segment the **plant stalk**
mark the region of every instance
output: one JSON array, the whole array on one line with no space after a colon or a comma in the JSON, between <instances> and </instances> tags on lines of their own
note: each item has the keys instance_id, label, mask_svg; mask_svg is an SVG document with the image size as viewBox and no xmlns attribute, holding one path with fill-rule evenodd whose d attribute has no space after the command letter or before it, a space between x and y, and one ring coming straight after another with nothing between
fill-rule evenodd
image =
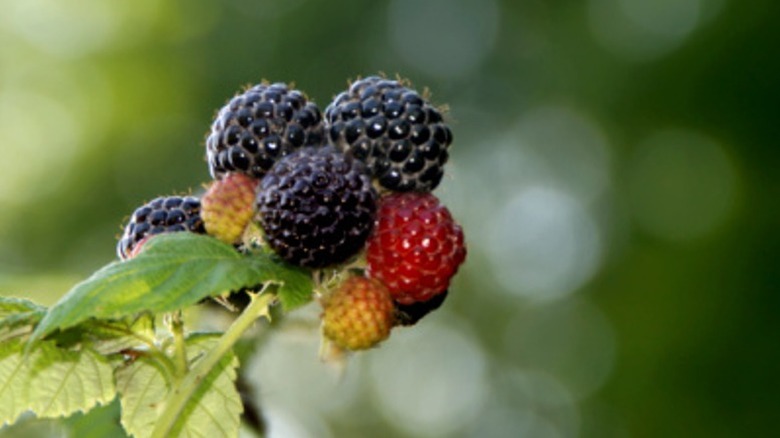
<instances>
[{"instance_id":1,"label":"plant stalk","mask_svg":"<svg viewBox=\"0 0 780 438\"><path fill-rule=\"evenodd\" d=\"M184 325L181 311L176 311L171 316L171 329L174 341L174 347L175 349L174 356L176 371L176 380L180 379L187 375L188 369L188 361L186 351L184 332Z\"/></svg>"},{"instance_id":2,"label":"plant stalk","mask_svg":"<svg viewBox=\"0 0 780 438\"><path fill-rule=\"evenodd\" d=\"M258 295L252 297L252 301L221 337L215 347L206 354L176 385L171 391L164 409L157 422L151 434L151 438L168 438L170 433L184 408L194 392L213 368L232 348L242 335L259 317L264 316L268 317L269 311L268 307L275 298L275 286L273 291L264 290Z\"/></svg>"}]
</instances>

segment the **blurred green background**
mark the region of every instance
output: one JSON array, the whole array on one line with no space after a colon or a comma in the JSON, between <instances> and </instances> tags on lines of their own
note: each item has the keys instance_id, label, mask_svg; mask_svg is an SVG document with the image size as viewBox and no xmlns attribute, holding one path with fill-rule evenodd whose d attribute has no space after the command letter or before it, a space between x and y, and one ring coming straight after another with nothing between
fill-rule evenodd
<instances>
[{"instance_id":1,"label":"blurred green background","mask_svg":"<svg viewBox=\"0 0 780 438\"><path fill-rule=\"evenodd\" d=\"M470 253L443 308L412 329L398 329L381 349L357 355L342 375L317 360L316 306L300 312L299 323L279 331L248 366L273 437L555 437L766 436L776 429L780 387L778 236L778 144L780 120L780 35L778 3L767 0L587 0L583 1L437 0L346 1L196 0L1 0L0 39L0 294L31 297L49 305L80 279L112 260L120 225L136 206L158 195L199 191L208 178L203 142L215 110L244 85L265 80L293 82L324 108L349 79L381 72L409 77L418 88L430 88L435 104L448 104L455 139L445 180L436 192L465 227ZM110 429L91 429L79 418L69 421L77 436L111 436ZM35 426L52 437L69 434L60 423ZM4 434L22 437L19 427Z\"/></svg>"}]
</instances>

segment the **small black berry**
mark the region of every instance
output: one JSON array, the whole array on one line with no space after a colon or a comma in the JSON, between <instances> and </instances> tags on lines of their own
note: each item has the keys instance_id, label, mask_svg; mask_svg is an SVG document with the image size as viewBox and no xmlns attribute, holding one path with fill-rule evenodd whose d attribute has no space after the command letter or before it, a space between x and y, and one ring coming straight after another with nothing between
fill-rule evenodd
<instances>
[{"instance_id":1,"label":"small black berry","mask_svg":"<svg viewBox=\"0 0 780 438\"><path fill-rule=\"evenodd\" d=\"M117 254L121 260L131 258L136 246L146 237L167 232L187 231L202 234L207 233L200 215L200 201L193 197L167 196L169 197L159 197L136 209L125 228L124 232L117 245Z\"/></svg>"},{"instance_id":2,"label":"small black berry","mask_svg":"<svg viewBox=\"0 0 780 438\"><path fill-rule=\"evenodd\" d=\"M447 160L447 149L452 141L451 131L442 121L441 113L417 93L401 82L372 76L353 83L348 90L338 95L325 111L325 116L329 140L339 149L366 163L373 175L384 188L395 191L431 191L437 187L443 175L442 167Z\"/></svg>"},{"instance_id":3,"label":"small black berry","mask_svg":"<svg viewBox=\"0 0 780 438\"><path fill-rule=\"evenodd\" d=\"M307 147L298 150L279 160L262 179L258 199L258 219L265 232L267 242L282 258L291 263L310 268L319 268L342 263L358 253L364 246L374 222L377 195L371 184L368 172L363 163L330 147L322 148Z\"/></svg>"},{"instance_id":4,"label":"small black berry","mask_svg":"<svg viewBox=\"0 0 780 438\"><path fill-rule=\"evenodd\" d=\"M429 301L417 302L406 305L394 302L394 310L395 320L397 325L408 326L414 325L421 319L429 313L439 308L446 298L449 292L445 290L444 292L433 296Z\"/></svg>"},{"instance_id":5,"label":"small black berry","mask_svg":"<svg viewBox=\"0 0 780 438\"><path fill-rule=\"evenodd\" d=\"M252 87L241 94L234 97L218 112L206 141L207 157L212 177L220 180L227 172L240 172L259 179L268 171L277 159L301 147L322 145L325 140L324 125L319 108L298 90L291 90L283 83L267 84L263 83Z\"/></svg>"}]
</instances>

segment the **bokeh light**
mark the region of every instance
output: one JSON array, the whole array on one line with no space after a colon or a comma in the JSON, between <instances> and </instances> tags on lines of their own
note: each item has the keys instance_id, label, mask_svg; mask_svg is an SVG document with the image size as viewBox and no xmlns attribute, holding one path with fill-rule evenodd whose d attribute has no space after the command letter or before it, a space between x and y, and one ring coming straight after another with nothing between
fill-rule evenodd
<instances>
[{"instance_id":1,"label":"bokeh light","mask_svg":"<svg viewBox=\"0 0 780 438\"><path fill-rule=\"evenodd\" d=\"M486 357L477 343L461 329L464 323L443 325L425 324L410 330L397 330L394 334L394 341L371 356L371 383L375 396L388 420L409 435L424 436L450 436L463 428L477 418L489 393Z\"/></svg>"},{"instance_id":2,"label":"bokeh light","mask_svg":"<svg viewBox=\"0 0 780 438\"><path fill-rule=\"evenodd\" d=\"M69 171L81 139L80 127L70 114L66 106L48 96L33 92L7 90L0 94L0 144L4 144L4 151L8 156L0 162L0 202L10 207L16 201L23 200L28 202L33 198L48 195L57 187L65 173ZM35 156L35 166L29 166L24 163ZM41 129L41 123L46 123L46 129Z\"/></svg>"},{"instance_id":3,"label":"bokeh light","mask_svg":"<svg viewBox=\"0 0 780 438\"><path fill-rule=\"evenodd\" d=\"M314 418L335 412L346 412L353 404L359 388L360 364L356 364L354 372L344 372L338 368L324 364L317 355L319 348L319 333L317 329L319 308L315 305L311 305L298 316L287 324L287 328L270 337L259 353L248 366L252 369L252 383L256 386L261 406L269 404L294 412L296 416Z\"/></svg>"},{"instance_id":4,"label":"bokeh light","mask_svg":"<svg viewBox=\"0 0 780 438\"><path fill-rule=\"evenodd\" d=\"M287 0L282 2L273 0L233 0L230 5L243 14L249 14L255 19L265 21L271 21L279 19L288 14L292 14L307 3L303 0Z\"/></svg>"},{"instance_id":5,"label":"bokeh light","mask_svg":"<svg viewBox=\"0 0 780 438\"><path fill-rule=\"evenodd\" d=\"M493 274L507 292L539 299L559 298L573 292L593 275L600 261L601 246L598 228L585 209L572 197L554 189L541 186L526 189L507 200L505 206L495 214L495 219L490 225L491 234L488 242L492 250L490 254Z\"/></svg>"},{"instance_id":6,"label":"bokeh light","mask_svg":"<svg viewBox=\"0 0 780 438\"><path fill-rule=\"evenodd\" d=\"M325 423L316 417L304 417L297 413L294 409L288 410L278 407L273 402L263 406L265 418L267 422L267 432L266 436L269 438L287 438L291 437L300 438L329 438L333 436ZM255 437L254 433L245 430L241 437Z\"/></svg>"},{"instance_id":7,"label":"bokeh light","mask_svg":"<svg viewBox=\"0 0 780 438\"><path fill-rule=\"evenodd\" d=\"M451 178L445 182L442 196L459 216L469 231L467 240L486 243L477 247L485 250L494 278L508 294L538 300L547 300L565 297L584 285L597 271L602 258L603 246L600 226L588 206L605 197L611 180L611 160L607 142L600 128L580 112L567 105L543 105L526 112L514 127L488 143L496 146L491 150L473 149L456 156ZM470 193L450 200L450 193Z\"/></svg>"},{"instance_id":8,"label":"bokeh light","mask_svg":"<svg viewBox=\"0 0 780 438\"><path fill-rule=\"evenodd\" d=\"M705 236L714 230L726 220L735 200L737 185L734 167L722 146L713 140L697 133L685 130L661 130L650 135L640 142L627 169L633 217L642 229L658 237L673 240L691 240Z\"/></svg>"},{"instance_id":9,"label":"bokeh light","mask_svg":"<svg viewBox=\"0 0 780 438\"><path fill-rule=\"evenodd\" d=\"M584 113L569 106L552 104L531 109L521 118L516 127L505 141L517 141L516 146L532 155L540 163L533 163L534 166L541 166L546 174L541 178L541 182L571 193L584 202L596 200L606 191L611 181L610 172L611 160L609 147L605 135L600 127Z\"/></svg>"},{"instance_id":10,"label":"bokeh light","mask_svg":"<svg viewBox=\"0 0 780 438\"><path fill-rule=\"evenodd\" d=\"M526 436L543 437L565 437L578 435L581 419L575 402L569 390L550 374L543 372L525 371L509 369L496 379L496 385L498 389L499 398L505 405L512 406L526 418L527 424Z\"/></svg>"},{"instance_id":11,"label":"bokeh light","mask_svg":"<svg viewBox=\"0 0 780 438\"><path fill-rule=\"evenodd\" d=\"M121 11L99 0L62 1L50 0L13 0L5 5L4 19L0 19L4 23L6 28L13 31L27 42L53 55L70 57L81 56L111 45L112 41L115 37Z\"/></svg>"},{"instance_id":12,"label":"bokeh light","mask_svg":"<svg viewBox=\"0 0 780 438\"><path fill-rule=\"evenodd\" d=\"M580 299L551 304L515 315L507 326L503 336L504 346L508 356L518 363L529 369L547 373L559 380L576 399L581 400L593 394L605 383L613 368L616 352L616 341L613 329L600 310L586 301Z\"/></svg>"},{"instance_id":13,"label":"bokeh light","mask_svg":"<svg viewBox=\"0 0 780 438\"><path fill-rule=\"evenodd\" d=\"M499 30L499 7L494 0L393 0L390 4L388 12L388 31L393 47L412 68L418 69L432 76L451 78L462 77L475 71L490 53Z\"/></svg>"},{"instance_id":14,"label":"bokeh light","mask_svg":"<svg viewBox=\"0 0 780 438\"><path fill-rule=\"evenodd\" d=\"M589 0L589 18L591 30L598 41L606 48L619 55L632 60L649 60L666 54L681 46L700 25L719 11L725 0L657 0L653 1L635 0Z\"/></svg>"}]
</instances>

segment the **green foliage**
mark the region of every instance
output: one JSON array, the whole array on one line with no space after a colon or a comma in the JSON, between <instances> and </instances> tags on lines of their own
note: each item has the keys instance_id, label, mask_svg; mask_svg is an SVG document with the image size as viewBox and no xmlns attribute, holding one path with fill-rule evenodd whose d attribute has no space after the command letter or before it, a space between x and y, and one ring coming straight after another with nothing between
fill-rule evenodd
<instances>
[{"instance_id":1,"label":"green foliage","mask_svg":"<svg viewBox=\"0 0 780 438\"><path fill-rule=\"evenodd\" d=\"M242 411L241 399L233 383L236 377L235 369L238 365L238 359L231 353L222 357L218 363L206 376L199 387L192 395L182 414L175 423L170 437L183 436L233 437L237 435ZM122 407L121 422L127 432L137 437L150 436L157 422L177 377L168 372L163 364L152 357L141 357L117 370L116 377ZM219 336L201 334L190 336L186 342L186 351L193 367L213 347Z\"/></svg>"},{"instance_id":2,"label":"green foliage","mask_svg":"<svg viewBox=\"0 0 780 438\"><path fill-rule=\"evenodd\" d=\"M0 297L0 340L4 340L28 333L32 330L33 326L41 320L45 314L46 308L38 305L28 300L9 297Z\"/></svg>"},{"instance_id":3,"label":"green foliage","mask_svg":"<svg viewBox=\"0 0 780 438\"><path fill-rule=\"evenodd\" d=\"M123 318L119 320L90 320L70 330L75 338L90 343L97 352L104 355L112 355L141 346L148 346L153 344L155 340L155 332L154 317L147 312L136 316Z\"/></svg>"},{"instance_id":4,"label":"green foliage","mask_svg":"<svg viewBox=\"0 0 780 438\"><path fill-rule=\"evenodd\" d=\"M129 436L119 423L120 409L119 399L115 399L110 405L96 407L87 413L78 413L60 422L67 430L60 435L64 436L82 438L125 438Z\"/></svg>"},{"instance_id":5,"label":"green foliage","mask_svg":"<svg viewBox=\"0 0 780 438\"><path fill-rule=\"evenodd\" d=\"M0 297L0 326L5 326L8 319L15 317L24 317L33 318L37 316L40 317L45 313L46 308L31 301L19 298L9 297Z\"/></svg>"},{"instance_id":6,"label":"green foliage","mask_svg":"<svg viewBox=\"0 0 780 438\"><path fill-rule=\"evenodd\" d=\"M75 287L50 309L20 298L0 298L0 424L13 424L24 412L31 412L39 418L54 418L88 411L99 405L107 405L117 398L121 409L119 417L125 432L135 437L190 436L237 437L243 404L235 385L239 361L232 348L245 331L261 316L269 317L269 306L280 301L283 311L289 311L309 301L313 290L311 275L304 270L285 264L267 252L243 254L211 237L185 233L156 236L135 259L109 264ZM206 298L242 288L262 290L258 294L250 292L251 302L224 334L184 334L181 310ZM154 322L159 314L167 314L168 330L158 330ZM105 409L102 414L101 430L111 429L111 411ZM72 421L74 427L89 423Z\"/></svg>"},{"instance_id":7,"label":"green foliage","mask_svg":"<svg viewBox=\"0 0 780 438\"><path fill-rule=\"evenodd\" d=\"M172 436L203 436L219 438L237 436L240 424L240 415L243 410L241 398L234 385L237 375L235 370L239 363L234 354L231 352L222 358L203 379L197 390L193 394L173 428ZM218 336L200 335L195 335L187 338L187 356L193 359L190 367L195 367L199 361L203 360L203 356L214 347L218 340Z\"/></svg>"},{"instance_id":8,"label":"green foliage","mask_svg":"<svg viewBox=\"0 0 780 438\"><path fill-rule=\"evenodd\" d=\"M24 347L20 341L15 340L0 344L0 424L13 423L24 411L31 410L40 418L53 418L91 409L94 405L109 403L115 396L112 366L107 360L92 349L86 348L79 351L63 350L50 341L42 342L26 357L23 351Z\"/></svg>"},{"instance_id":9,"label":"green foliage","mask_svg":"<svg viewBox=\"0 0 780 438\"><path fill-rule=\"evenodd\" d=\"M142 312L163 313L177 310L194 304L207 297L269 282L279 285L279 299L287 311L307 302L311 295L312 287L310 276L303 270L283 264L267 253L242 255L232 247L211 237L187 233L174 233L153 238L138 256L130 260L109 264L72 289L47 313L34 332L31 340L36 341L58 329L68 328L92 318L107 319L117 318Z\"/></svg>"},{"instance_id":10,"label":"green foliage","mask_svg":"<svg viewBox=\"0 0 780 438\"><path fill-rule=\"evenodd\" d=\"M170 389L169 378L167 371L162 364L150 357L140 357L116 371L117 388L121 398L121 423L129 434L137 436L149 436L159 415L161 405Z\"/></svg>"}]
</instances>

